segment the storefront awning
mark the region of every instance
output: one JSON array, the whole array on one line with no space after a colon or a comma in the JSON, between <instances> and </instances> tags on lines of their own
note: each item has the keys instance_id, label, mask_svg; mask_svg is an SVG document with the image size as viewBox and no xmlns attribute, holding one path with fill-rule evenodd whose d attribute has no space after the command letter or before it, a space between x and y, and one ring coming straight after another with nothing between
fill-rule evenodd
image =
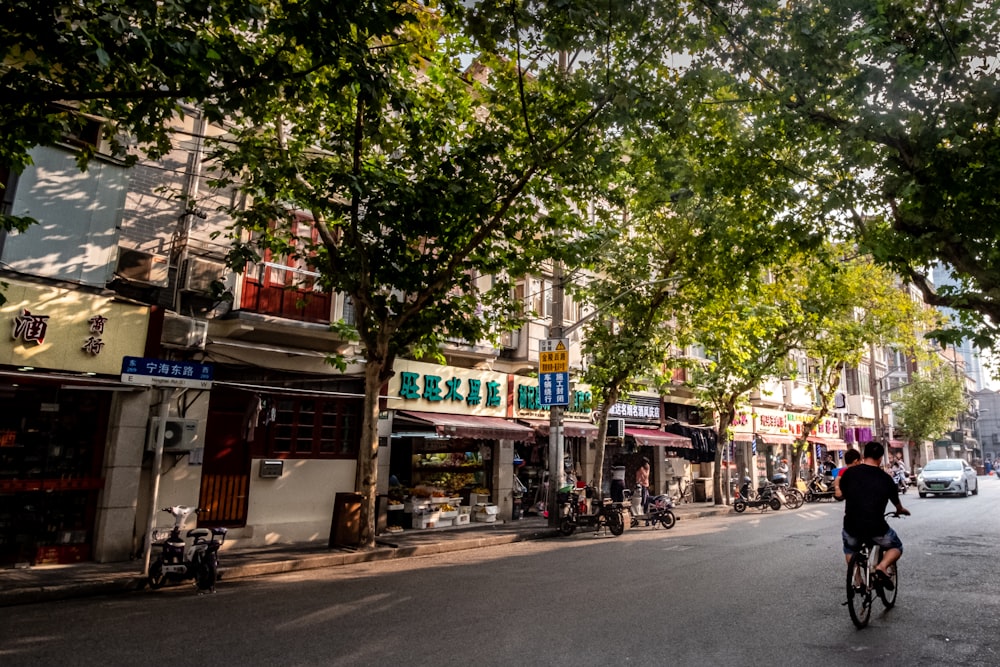
<instances>
[{"instance_id":1,"label":"storefront awning","mask_svg":"<svg viewBox=\"0 0 1000 667\"><path fill-rule=\"evenodd\" d=\"M903 449L909 444L905 441L897 440L889 440L889 448Z\"/></svg>"},{"instance_id":2,"label":"storefront awning","mask_svg":"<svg viewBox=\"0 0 1000 667\"><path fill-rule=\"evenodd\" d=\"M762 441L767 444L773 445L778 444L791 445L795 443L795 438L792 436L780 434L774 434L766 433L764 434L757 434L758 441Z\"/></svg>"},{"instance_id":3,"label":"storefront awning","mask_svg":"<svg viewBox=\"0 0 1000 667\"><path fill-rule=\"evenodd\" d=\"M635 439L638 446L657 446L690 449L694 449L691 439L686 437L653 429L633 427L632 428L626 427L624 430L626 436L630 436Z\"/></svg>"},{"instance_id":4,"label":"storefront awning","mask_svg":"<svg viewBox=\"0 0 1000 667\"><path fill-rule=\"evenodd\" d=\"M565 437L583 437L590 441L596 440L598 430L597 426L586 422L572 421L564 421L563 426L563 432ZM538 434L547 438L550 431L550 422L546 420L522 419L519 422L531 428Z\"/></svg>"},{"instance_id":5,"label":"storefront awning","mask_svg":"<svg viewBox=\"0 0 1000 667\"><path fill-rule=\"evenodd\" d=\"M432 425L437 435L445 437L497 440L504 439L522 441L533 440L536 432L532 429L506 420L502 418L469 415L444 414L410 411L399 411L397 414L424 424Z\"/></svg>"},{"instance_id":6,"label":"storefront awning","mask_svg":"<svg viewBox=\"0 0 1000 667\"><path fill-rule=\"evenodd\" d=\"M843 441L838 439L828 438L824 438L817 436L808 436L807 441L811 443L824 445L828 451L847 451L849 446Z\"/></svg>"}]
</instances>

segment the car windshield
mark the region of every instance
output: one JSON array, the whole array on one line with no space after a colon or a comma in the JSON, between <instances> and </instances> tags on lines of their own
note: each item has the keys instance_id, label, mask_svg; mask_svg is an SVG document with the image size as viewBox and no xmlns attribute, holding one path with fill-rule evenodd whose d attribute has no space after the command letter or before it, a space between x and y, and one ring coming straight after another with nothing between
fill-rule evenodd
<instances>
[{"instance_id":1,"label":"car windshield","mask_svg":"<svg viewBox=\"0 0 1000 667\"><path fill-rule=\"evenodd\" d=\"M960 471L963 467L961 461L957 460L934 460L927 463L927 465L922 469L925 471Z\"/></svg>"}]
</instances>

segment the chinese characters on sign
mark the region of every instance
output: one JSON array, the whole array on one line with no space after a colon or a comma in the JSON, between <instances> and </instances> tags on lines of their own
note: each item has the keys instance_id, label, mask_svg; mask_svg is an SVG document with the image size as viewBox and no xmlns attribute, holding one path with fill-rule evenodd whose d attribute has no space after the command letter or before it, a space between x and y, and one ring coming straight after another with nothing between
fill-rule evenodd
<instances>
[{"instance_id":1,"label":"chinese characters on sign","mask_svg":"<svg viewBox=\"0 0 1000 667\"><path fill-rule=\"evenodd\" d=\"M517 384L517 410L522 411L543 410L549 407L541 404L539 386L526 384ZM574 390L570 393L572 399L568 412L585 414L589 414L592 410L592 404L593 398L591 392Z\"/></svg>"},{"instance_id":2,"label":"chinese characters on sign","mask_svg":"<svg viewBox=\"0 0 1000 667\"><path fill-rule=\"evenodd\" d=\"M485 397L483 393L483 384L481 380L472 378L465 380L465 388L461 378L453 377L442 383L442 377L430 374L423 374L421 387L421 373L405 372L400 373L399 397L408 400L422 399L434 402L448 401L463 402L471 406L500 407L502 398L500 382L490 381L485 383Z\"/></svg>"},{"instance_id":3,"label":"chinese characters on sign","mask_svg":"<svg viewBox=\"0 0 1000 667\"><path fill-rule=\"evenodd\" d=\"M40 345L43 343L47 331L49 315L34 315L26 309L22 309L21 315L14 317L13 338L22 340L25 342L32 342Z\"/></svg>"},{"instance_id":4,"label":"chinese characters on sign","mask_svg":"<svg viewBox=\"0 0 1000 667\"><path fill-rule=\"evenodd\" d=\"M94 356L99 355L105 344L101 337L104 332L105 325L109 319L100 315L95 315L88 320L90 335L85 342L82 348L85 352Z\"/></svg>"},{"instance_id":5,"label":"chinese characters on sign","mask_svg":"<svg viewBox=\"0 0 1000 667\"><path fill-rule=\"evenodd\" d=\"M204 389L212 388L213 370L211 365L194 362L162 360L153 358L124 357L122 368L122 382L130 384L139 384L155 386L182 387L190 387Z\"/></svg>"},{"instance_id":6,"label":"chinese characters on sign","mask_svg":"<svg viewBox=\"0 0 1000 667\"><path fill-rule=\"evenodd\" d=\"M540 405L545 406L569 406L569 341L565 337L557 339L547 339L540 341L539 356L539 373Z\"/></svg>"},{"instance_id":7,"label":"chinese characters on sign","mask_svg":"<svg viewBox=\"0 0 1000 667\"><path fill-rule=\"evenodd\" d=\"M26 309L22 309L21 314L15 317L12 336L14 340L20 340L26 343L43 344L48 328L50 316L46 315L34 314ZM86 353L92 356L97 356L105 346L103 337L108 318L101 315L95 315L88 320L89 336L85 340L81 348Z\"/></svg>"}]
</instances>

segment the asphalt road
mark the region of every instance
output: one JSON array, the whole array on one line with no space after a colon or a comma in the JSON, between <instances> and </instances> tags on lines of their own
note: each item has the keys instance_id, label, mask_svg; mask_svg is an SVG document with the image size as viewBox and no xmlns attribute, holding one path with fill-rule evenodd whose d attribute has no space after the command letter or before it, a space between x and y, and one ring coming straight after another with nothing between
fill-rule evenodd
<instances>
[{"instance_id":1,"label":"asphalt road","mask_svg":"<svg viewBox=\"0 0 1000 667\"><path fill-rule=\"evenodd\" d=\"M844 565L839 536L842 507L831 502L806 505L799 510L724 516L681 522L672 530L630 529L620 538L589 534L424 557L228 582L214 595L197 596L185 587L133 595L68 601L0 609L0 665L204 665L455 666L724 665L1000 665L1000 587L996 575L996 545L1000 527L1000 480L983 477L981 494L968 498L918 498L912 489L903 500L914 516L893 521L905 544L897 606L886 614L877 602L869 628L857 631L844 608Z\"/></svg>"}]
</instances>

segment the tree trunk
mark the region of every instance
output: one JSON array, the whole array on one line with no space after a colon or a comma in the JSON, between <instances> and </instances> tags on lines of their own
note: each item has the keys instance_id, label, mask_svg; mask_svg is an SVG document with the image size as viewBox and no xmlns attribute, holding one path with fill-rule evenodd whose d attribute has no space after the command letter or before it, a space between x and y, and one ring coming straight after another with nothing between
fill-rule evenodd
<instances>
[{"instance_id":1,"label":"tree trunk","mask_svg":"<svg viewBox=\"0 0 1000 667\"><path fill-rule=\"evenodd\" d=\"M600 494L603 486L603 468L605 456L605 448L610 406L611 408L617 401L619 394L617 387L612 388L605 388L603 399L604 399L602 414L599 420L593 473L589 483L594 486L596 491Z\"/></svg>"},{"instance_id":2,"label":"tree trunk","mask_svg":"<svg viewBox=\"0 0 1000 667\"><path fill-rule=\"evenodd\" d=\"M356 481L356 491L362 495L360 545L361 549L372 549L375 544L376 510L376 489L377 475L379 396L384 379L383 372L386 362L378 359L366 359L365 370L365 383L363 417L358 457Z\"/></svg>"},{"instance_id":3,"label":"tree trunk","mask_svg":"<svg viewBox=\"0 0 1000 667\"><path fill-rule=\"evenodd\" d=\"M729 489L729 484L725 484L725 489L723 493L722 470L723 453L728 450L730 441L730 427L735 416L735 408L728 406L725 412L719 414L718 439L715 457L715 468L713 472L713 495L715 505L730 504Z\"/></svg>"}]
</instances>

